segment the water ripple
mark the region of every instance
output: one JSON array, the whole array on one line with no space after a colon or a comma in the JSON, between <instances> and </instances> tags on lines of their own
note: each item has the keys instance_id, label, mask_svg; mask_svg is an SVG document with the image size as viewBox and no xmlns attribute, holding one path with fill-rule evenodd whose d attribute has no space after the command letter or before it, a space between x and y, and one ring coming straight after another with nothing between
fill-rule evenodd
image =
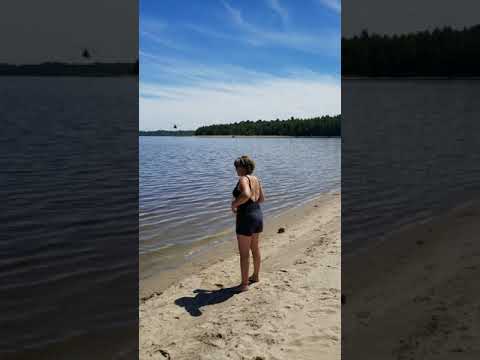
<instances>
[{"instance_id":1,"label":"water ripple","mask_svg":"<svg viewBox=\"0 0 480 360\"><path fill-rule=\"evenodd\" d=\"M255 159L257 166L256 173L261 179L268 200L262 206L267 217L299 204L319 193L340 189L340 138L306 139L280 138L192 138L140 137L140 254L157 252L168 244L168 249L180 245L193 244L233 226L234 218L230 209L231 193L238 179L233 166L234 158L247 153Z\"/></svg>"}]
</instances>

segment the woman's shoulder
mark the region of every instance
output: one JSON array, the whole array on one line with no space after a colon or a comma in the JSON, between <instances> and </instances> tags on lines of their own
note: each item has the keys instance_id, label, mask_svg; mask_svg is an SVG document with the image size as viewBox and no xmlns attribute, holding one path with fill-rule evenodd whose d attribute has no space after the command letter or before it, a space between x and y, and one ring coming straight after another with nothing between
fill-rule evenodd
<instances>
[{"instance_id":1,"label":"woman's shoulder","mask_svg":"<svg viewBox=\"0 0 480 360\"><path fill-rule=\"evenodd\" d=\"M246 176L240 176L238 182L239 183L249 184L247 183L251 180Z\"/></svg>"},{"instance_id":2,"label":"woman's shoulder","mask_svg":"<svg viewBox=\"0 0 480 360\"><path fill-rule=\"evenodd\" d=\"M259 179L255 176L253 175L247 175L239 177L239 181L240 183L251 184L251 183L257 181L258 183Z\"/></svg>"}]
</instances>

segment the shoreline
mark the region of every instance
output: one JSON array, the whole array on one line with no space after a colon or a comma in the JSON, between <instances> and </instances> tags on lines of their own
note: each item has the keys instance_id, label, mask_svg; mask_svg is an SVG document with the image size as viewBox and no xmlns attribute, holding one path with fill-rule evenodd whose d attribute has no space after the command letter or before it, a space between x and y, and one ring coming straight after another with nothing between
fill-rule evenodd
<instances>
[{"instance_id":1,"label":"shoreline","mask_svg":"<svg viewBox=\"0 0 480 360\"><path fill-rule=\"evenodd\" d=\"M341 138L341 136L304 136L282 135L175 135L139 135L139 137L185 137L206 138Z\"/></svg>"},{"instance_id":2,"label":"shoreline","mask_svg":"<svg viewBox=\"0 0 480 360\"><path fill-rule=\"evenodd\" d=\"M260 282L250 286L249 292L236 293L231 289L241 281L235 240L228 243L228 250L209 264L202 265L193 272L160 291L154 292L140 302L140 359L147 359L157 356L176 359L236 359L260 357L282 359L298 358L307 359L340 359L340 192L323 194L267 223L261 240L262 266ZM284 233L276 233L280 226L286 229ZM218 255L222 252L212 251Z\"/></svg>"},{"instance_id":3,"label":"shoreline","mask_svg":"<svg viewBox=\"0 0 480 360\"><path fill-rule=\"evenodd\" d=\"M229 138L339 138L342 136L305 136L283 135L194 135L194 137L203 138L213 138L217 137L224 138L222 137Z\"/></svg>"},{"instance_id":4,"label":"shoreline","mask_svg":"<svg viewBox=\"0 0 480 360\"><path fill-rule=\"evenodd\" d=\"M139 286L139 301L142 302L158 293L162 292L175 283L216 263L224 258L237 253L237 243L233 229L233 222L231 230L220 231L218 237L220 240L217 242L194 244L189 250L190 255L187 260L184 255L183 262L173 265L168 268L157 271L150 269L153 273L144 278L140 273ZM339 192L333 191L334 192L321 193L296 205L289 209L277 214L266 215L264 230L262 237L275 235L279 227L289 227L312 206L323 199ZM160 255L152 253L152 254L141 255L145 257L157 257ZM142 272L143 265L140 257L140 272ZM173 251L183 252L182 248Z\"/></svg>"},{"instance_id":5,"label":"shoreline","mask_svg":"<svg viewBox=\"0 0 480 360\"><path fill-rule=\"evenodd\" d=\"M342 336L343 340L342 349L344 355L375 360L414 358L428 359L475 358L480 350L474 341L478 328L474 321L478 313L480 294L478 287L480 248L477 236L480 230L480 201L469 201L424 222L392 234L381 242L372 244L361 252L342 257L342 284L345 303L342 307ZM376 339L374 352L370 346L372 337ZM368 262L364 260L367 253Z\"/></svg>"}]
</instances>

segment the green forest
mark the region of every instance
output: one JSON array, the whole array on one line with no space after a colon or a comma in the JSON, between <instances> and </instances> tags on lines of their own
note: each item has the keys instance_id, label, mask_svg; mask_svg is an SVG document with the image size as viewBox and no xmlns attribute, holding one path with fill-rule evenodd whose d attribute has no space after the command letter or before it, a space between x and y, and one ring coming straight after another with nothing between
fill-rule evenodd
<instances>
[{"instance_id":1,"label":"green forest","mask_svg":"<svg viewBox=\"0 0 480 360\"><path fill-rule=\"evenodd\" d=\"M341 126L340 115L335 116L326 116L303 119L293 117L288 120L278 120L266 121L262 120L252 121L248 120L231 124L222 124L199 127L194 134L200 136L205 135L244 135L269 136L273 135L280 136L341 136Z\"/></svg>"},{"instance_id":2,"label":"green forest","mask_svg":"<svg viewBox=\"0 0 480 360\"><path fill-rule=\"evenodd\" d=\"M390 77L401 76L480 76L480 25L456 30L450 27L438 28L432 31L427 31L398 35L386 35L370 34L365 30L358 36L351 38L342 38L342 76L386 76Z\"/></svg>"}]
</instances>

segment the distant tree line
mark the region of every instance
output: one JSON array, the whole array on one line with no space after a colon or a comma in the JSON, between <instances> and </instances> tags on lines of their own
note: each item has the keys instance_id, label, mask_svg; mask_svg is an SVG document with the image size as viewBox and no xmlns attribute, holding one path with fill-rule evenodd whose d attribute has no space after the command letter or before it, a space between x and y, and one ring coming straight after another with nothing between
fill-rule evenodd
<instances>
[{"instance_id":1,"label":"distant tree line","mask_svg":"<svg viewBox=\"0 0 480 360\"><path fill-rule=\"evenodd\" d=\"M370 34L365 30L358 36L351 38L342 38L342 75L347 76L474 76L480 76L480 24L471 27L455 30L450 27L438 28L432 31L423 31L414 33L398 35L386 35Z\"/></svg>"},{"instance_id":2,"label":"distant tree line","mask_svg":"<svg viewBox=\"0 0 480 360\"><path fill-rule=\"evenodd\" d=\"M293 117L288 120L278 120L266 121L262 120L252 121L248 120L231 124L220 124L200 127L195 131L195 135L255 135L259 136L263 135L292 136L341 136L341 126L340 115L334 116L325 116L306 119L295 118Z\"/></svg>"},{"instance_id":3,"label":"distant tree line","mask_svg":"<svg viewBox=\"0 0 480 360\"><path fill-rule=\"evenodd\" d=\"M180 130L176 131L164 130L157 130L155 131L140 131L139 134L141 136L193 136L196 132L192 130Z\"/></svg>"},{"instance_id":4,"label":"distant tree line","mask_svg":"<svg viewBox=\"0 0 480 360\"><path fill-rule=\"evenodd\" d=\"M39 64L19 65L0 63L0 76L93 76L97 77L108 76L136 76L139 72L139 65L137 60L135 63L93 63L83 64L51 62L43 63Z\"/></svg>"}]
</instances>

